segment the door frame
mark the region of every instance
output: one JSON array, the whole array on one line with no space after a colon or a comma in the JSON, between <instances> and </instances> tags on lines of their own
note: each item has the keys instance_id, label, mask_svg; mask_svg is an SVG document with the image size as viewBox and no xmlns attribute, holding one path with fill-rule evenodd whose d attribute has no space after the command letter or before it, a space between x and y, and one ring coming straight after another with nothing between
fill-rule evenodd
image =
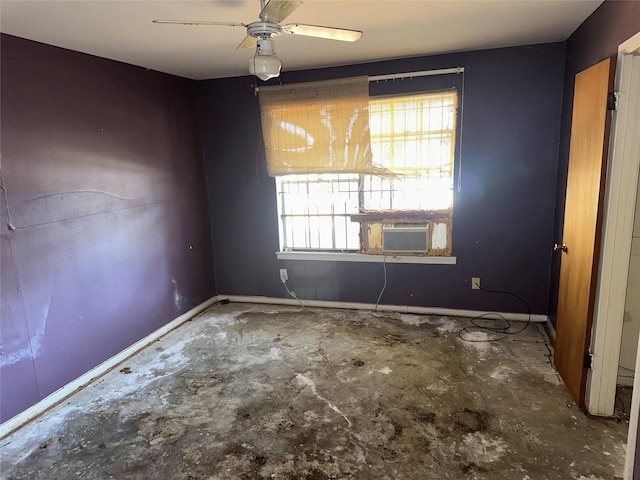
<instances>
[{"instance_id":1,"label":"door frame","mask_svg":"<svg viewBox=\"0 0 640 480\"><path fill-rule=\"evenodd\" d=\"M619 46L616 73L617 110L613 112L611 138L605 196L602 242L591 346L591 352L593 356L592 367L588 374L586 394L586 407L589 414L601 416L612 416L614 411L616 387L631 248L632 235L640 166L640 138L632 133L640 130L640 94L632 86L640 73L639 68L633 69L634 54L640 54L640 31Z\"/></svg>"}]
</instances>

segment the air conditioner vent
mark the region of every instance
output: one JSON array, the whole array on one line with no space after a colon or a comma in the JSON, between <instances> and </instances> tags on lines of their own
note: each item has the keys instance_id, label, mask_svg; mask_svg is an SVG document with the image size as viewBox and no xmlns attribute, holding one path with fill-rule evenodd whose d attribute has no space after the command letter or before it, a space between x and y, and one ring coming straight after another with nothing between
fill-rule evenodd
<instances>
[{"instance_id":1,"label":"air conditioner vent","mask_svg":"<svg viewBox=\"0 0 640 480\"><path fill-rule=\"evenodd\" d=\"M382 236L383 251L391 253L420 253L424 254L428 252L429 243L428 234L428 226L425 224L396 224L394 225L385 225L383 229Z\"/></svg>"}]
</instances>

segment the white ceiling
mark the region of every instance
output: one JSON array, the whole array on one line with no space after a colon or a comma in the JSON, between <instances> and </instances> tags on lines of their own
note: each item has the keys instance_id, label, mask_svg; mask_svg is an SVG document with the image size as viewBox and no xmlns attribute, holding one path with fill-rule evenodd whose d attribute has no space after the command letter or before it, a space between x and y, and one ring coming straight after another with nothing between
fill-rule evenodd
<instances>
[{"instance_id":1,"label":"white ceiling","mask_svg":"<svg viewBox=\"0 0 640 480\"><path fill-rule=\"evenodd\" d=\"M283 70L296 70L365 62L385 59L557 41L564 40L601 4L603 0L567 0L439 1L305 0L303 5L282 23L304 23L360 30L364 32L361 41L349 43L283 34L275 40L277 56L283 61ZM171 19L251 22L257 20L260 9L259 0L156 1L88 0L57 1L0 0L0 32L193 79L206 79L247 75L248 60L253 54L253 50L235 50L246 34L243 27L162 25L152 23L152 19Z\"/></svg>"}]
</instances>

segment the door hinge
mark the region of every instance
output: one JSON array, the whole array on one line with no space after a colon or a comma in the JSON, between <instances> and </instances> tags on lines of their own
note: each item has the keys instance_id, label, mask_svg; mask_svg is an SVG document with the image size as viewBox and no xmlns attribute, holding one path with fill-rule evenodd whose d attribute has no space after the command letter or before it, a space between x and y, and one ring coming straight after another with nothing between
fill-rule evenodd
<instances>
[{"instance_id":1,"label":"door hinge","mask_svg":"<svg viewBox=\"0 0 640 480\"><path fill-rule=\"evenodd\" d=\"M617 109L618 92L609 92L607 96L607 110L614 111L618 110Z\"/></svg>"},{"instance_id":2,"label":"door hinge","mask_svg":"<svg viewBox=\"0 0 640 480\"><path fill-rule=\"evenodd\" d=\"M585 353L583 359L583 368L590 369L592 368L592 355L588 353Z\"/></svg>"}]
</instances>

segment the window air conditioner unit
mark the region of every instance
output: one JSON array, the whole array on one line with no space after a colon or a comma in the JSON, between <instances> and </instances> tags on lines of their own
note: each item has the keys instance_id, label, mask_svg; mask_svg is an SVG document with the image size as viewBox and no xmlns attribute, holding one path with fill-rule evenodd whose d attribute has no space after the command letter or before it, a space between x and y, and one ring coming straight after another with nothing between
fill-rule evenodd
<instances>
[{"instance_id":1,"label":"window air conditioner unit","mask_svg":"<svg viewBox=\"0 0 640 480\"><path fill-rule=\"evenodd\" d=\"M420 224L415 224L400 223L396 224L387 224L383 225L382 238L383 253L416 253L427 254L429 245L428 225L424 223Z\"/></svg>"}]
</instances>

